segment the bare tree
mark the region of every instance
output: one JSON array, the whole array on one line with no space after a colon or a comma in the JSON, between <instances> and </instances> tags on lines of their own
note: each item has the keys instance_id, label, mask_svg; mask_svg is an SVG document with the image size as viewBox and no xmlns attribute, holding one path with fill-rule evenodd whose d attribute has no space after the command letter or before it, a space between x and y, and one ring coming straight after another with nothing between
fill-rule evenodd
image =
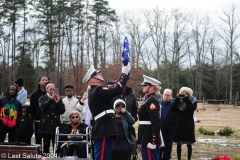
<instances>
[{"instance_id":1,"label":"bare tree","mask_svg":"<svg viewBox=\"0 0 240 160\"><path fill-rule=\"evenodd\" d=\"M140 65L140 57L144 56L142 54L142 50L144 43L147 39L149 36L149 32L143 29L143 22L140 16L135 15L132 11L132 13L128 12L126 12L124 13L124 17L123 19L125 23L124 22L124 27L127 33L130 35L131 39L130 43L133 48L134 46L134 49L131 48L131 52L134 57L132 61L132 65L136 67L137 69ZM144 61L144 57L142 60ZM135 52L135 53L133 52L134 50Z\"/></svg>"},{"instance_id":2,"label":"bare tree","mask_svg":"<svg viewBox=\"0 0 240 160\"><path fill-rule=\"evenodd\" d=\"M219 31L219 36L223 39L226 44L227 48L227 52L229 52L229 61L230 65L229 78L230 78L229 83L229 94L230 104L232 104L232 96L233 72L233 58L234 54L236 51L236 41L239 37L240 36L239 32L237 32L238 27L240 23L240 20L236 12L236 6L232 4L230 8L227 9L222 11L223 15L218 17L220 18L220 19L223 23L223 25L220 25L221 33Z\"/></svg>"},{"instance_id":3,"label":"bare tree","mask_svg":"<svg viewBox=\"0 0 240 160\"><path fill-rule=\"evenodd\" d=\"M210 24L208 15L207 15L203 17L199 17L199 16L197 13L194 19L193 17L193 21L191 23L192 31L192 35L195 46L195 52L196 54L192 57L195 57L196 65L196 81L194 89L196 94L197 99L201 99L202 98L202 94L203 68L202 64L205 62L206 56L207 51L208 51L206 43L208 30L209 30Z\"/></svg>"},{"instance_id":4,"label":"bare tree","mask_svg":"<svg viewBox=\"0 0 240 160\"><path fill-rule=\"evenodd\" d=\"M189 23L190 17L188 14L183 12L178 9L173 9L172 11L173 21L172 19L173 25L172 31L173 29L172 36L172 43L171 43L169 48L172 55L168 54L169 55L168 57L172 58L171 65L171 84L170 86L174 89L180 89L179 82L180 67L182 67L181 62L186 54L187 53L186 44L187 32L187 28Z\"/></svg>"},{"instance_id":5,"label":"bare tree","mask_svg":"<svg viewBox=\"0 0 240 160\"><path fill-rule=\"evenodd\" d=\"M156 8L151 11L153 12L146 10L144 13L145 18L146 20L146 24L148 28L150 31L150 36L152 41L155 48L154 49L155 51L153 55L152 53L152 58L153 58L156 64L158 70L160 69L161 59L162 56L165 56L165 61L163 62L167 64L168 60L167 59L167 40L170 33L170 32L171 31L167 30L167 25L168 27L171 18L167 13L165 10L161 10L158 8ZM166 77L168 80L169 74L169 67L166 67ZM161 77L160 76L160 72L157 72L157 79L163 78ZM170 87L169 81L165 81L168 83L167 86Z\"/></svg>"}]
</instances>

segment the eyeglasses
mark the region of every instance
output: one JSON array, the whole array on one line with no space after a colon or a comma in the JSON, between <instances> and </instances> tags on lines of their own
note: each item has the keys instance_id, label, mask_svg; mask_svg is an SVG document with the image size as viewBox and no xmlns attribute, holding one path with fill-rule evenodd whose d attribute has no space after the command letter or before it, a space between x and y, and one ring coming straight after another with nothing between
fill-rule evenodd
<instances>
[{"instance_id":1,"label":"eyeglasses","mask_svg":"<svg viewBox=\"0 0 240 160\"><path fill-rule=\"evenodd\" d=\"M77 118L76 119L80 117L78 116L72 116L71 119Z\"/></svg>"},{"instance_id":2,"label":"eyeglasses","mask_svg":"<svg viewBox=\"0 0 240 160\"><path fill-rule=\"evenodd\" d=\"M164 96L168 96L166 97L172 96L170 95L164 94Z\"/></svg>"}]
</instances>

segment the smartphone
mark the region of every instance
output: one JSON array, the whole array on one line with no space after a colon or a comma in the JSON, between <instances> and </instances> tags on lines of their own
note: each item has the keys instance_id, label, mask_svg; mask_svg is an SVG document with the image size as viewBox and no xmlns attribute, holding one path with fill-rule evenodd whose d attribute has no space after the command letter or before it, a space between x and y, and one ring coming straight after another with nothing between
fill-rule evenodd
<instances>
[{"instance_id":1,"label":"smartphone","mask_svg":"<svg viewBox=\"0 0 240 160\"><path fill-rule=\"evenodd\" d=\"M55 88L54 90L54 94L55 93L59 92L58 88Z\"/></svg>"}]
</instances>

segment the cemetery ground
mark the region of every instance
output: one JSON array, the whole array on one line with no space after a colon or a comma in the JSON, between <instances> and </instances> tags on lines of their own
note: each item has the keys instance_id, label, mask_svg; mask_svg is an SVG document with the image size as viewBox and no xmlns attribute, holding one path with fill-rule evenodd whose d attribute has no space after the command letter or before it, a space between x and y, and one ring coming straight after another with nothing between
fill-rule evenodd
<instances>
[{"instance_id":1,"label":"cemetery ground","mask_svg":"<svg viewBox=\"0 0 240 160\"><path fill-rule=\"evenodd\" d=\"M195 133L196 141L193 146L192 160L211 160L218 155L222 156L226 155L232 159L230 160L240 160L240 106L224 105L213 105L203 104L205 105L199 103L197 107L201 110L198 112L194 111L194 116L202 122L200 123L195 123ZM223 129L225 127L231 127L234 132L231 136L211 135L204 135L200 134L198 130L201 126L202 127L210 131L215 131ZM183 144L182 149L182 160L187 160L187 146ZM173 144L172 155L172 160L177 160L176 145L177 144ZM138 160L141 160L141 154L142 153L138 152ZM134 124L137 133L138 122Z\"/></svg>"},{"instance_id":2,"label":"cemetery ground","mask_svg":"<svg viewBox=\"0 0 240 160\"><path fill-rule=\"evenodd\" d=\"M196 141L193 146L192 160L211 160L218 155L221 156L227 155L229 157L233 160L240 160L240 106L224 105L218 105L198 104L199 112L194 111L194 116L202 122L198 123L195 123L195 133ZM202 127L210 131L215 131L223 129L225 127L231 127L234 132L231 136L223 136L218 134L216 135L204 135L200 134L198 130L201 126ZM182 149L182 159L187 160L187 146L183 144ZM172 159L175 160L177 159L176 144L173 144L172 155ZM141 156L139 152L139 160L141 160ZM137 121L135 126L137 129Z\"/></svg>"}]
</instances>

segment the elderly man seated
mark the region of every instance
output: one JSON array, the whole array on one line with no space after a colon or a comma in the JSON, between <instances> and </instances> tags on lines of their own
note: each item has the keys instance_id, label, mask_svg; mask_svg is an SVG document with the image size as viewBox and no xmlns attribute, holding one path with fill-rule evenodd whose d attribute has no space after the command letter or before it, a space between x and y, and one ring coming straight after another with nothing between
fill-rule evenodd
<instances>
[{"instance_id":1,"label":"elderly man seated","mask_svg":"<svg viewBox=\"0 0 240 160\"><path fill-rule=\"evenodd\" d=\"M60 136L59 139L61 141L66 141L66 142L59 145L60 147L60 157L67 156L73 156L75 153L78 158L87 158L86 143L76 142L73 141L86 141L86 136L81 136L78 134L86 134L86 128L89 126L85 125L87 124L81 123L81 119L80 112L76 111L72 111L69 115L70 120L70 124L69 124L65 126L61 129L60 133L65 134L71 134L73 135Z\"/></svg>"}]
</instances>

